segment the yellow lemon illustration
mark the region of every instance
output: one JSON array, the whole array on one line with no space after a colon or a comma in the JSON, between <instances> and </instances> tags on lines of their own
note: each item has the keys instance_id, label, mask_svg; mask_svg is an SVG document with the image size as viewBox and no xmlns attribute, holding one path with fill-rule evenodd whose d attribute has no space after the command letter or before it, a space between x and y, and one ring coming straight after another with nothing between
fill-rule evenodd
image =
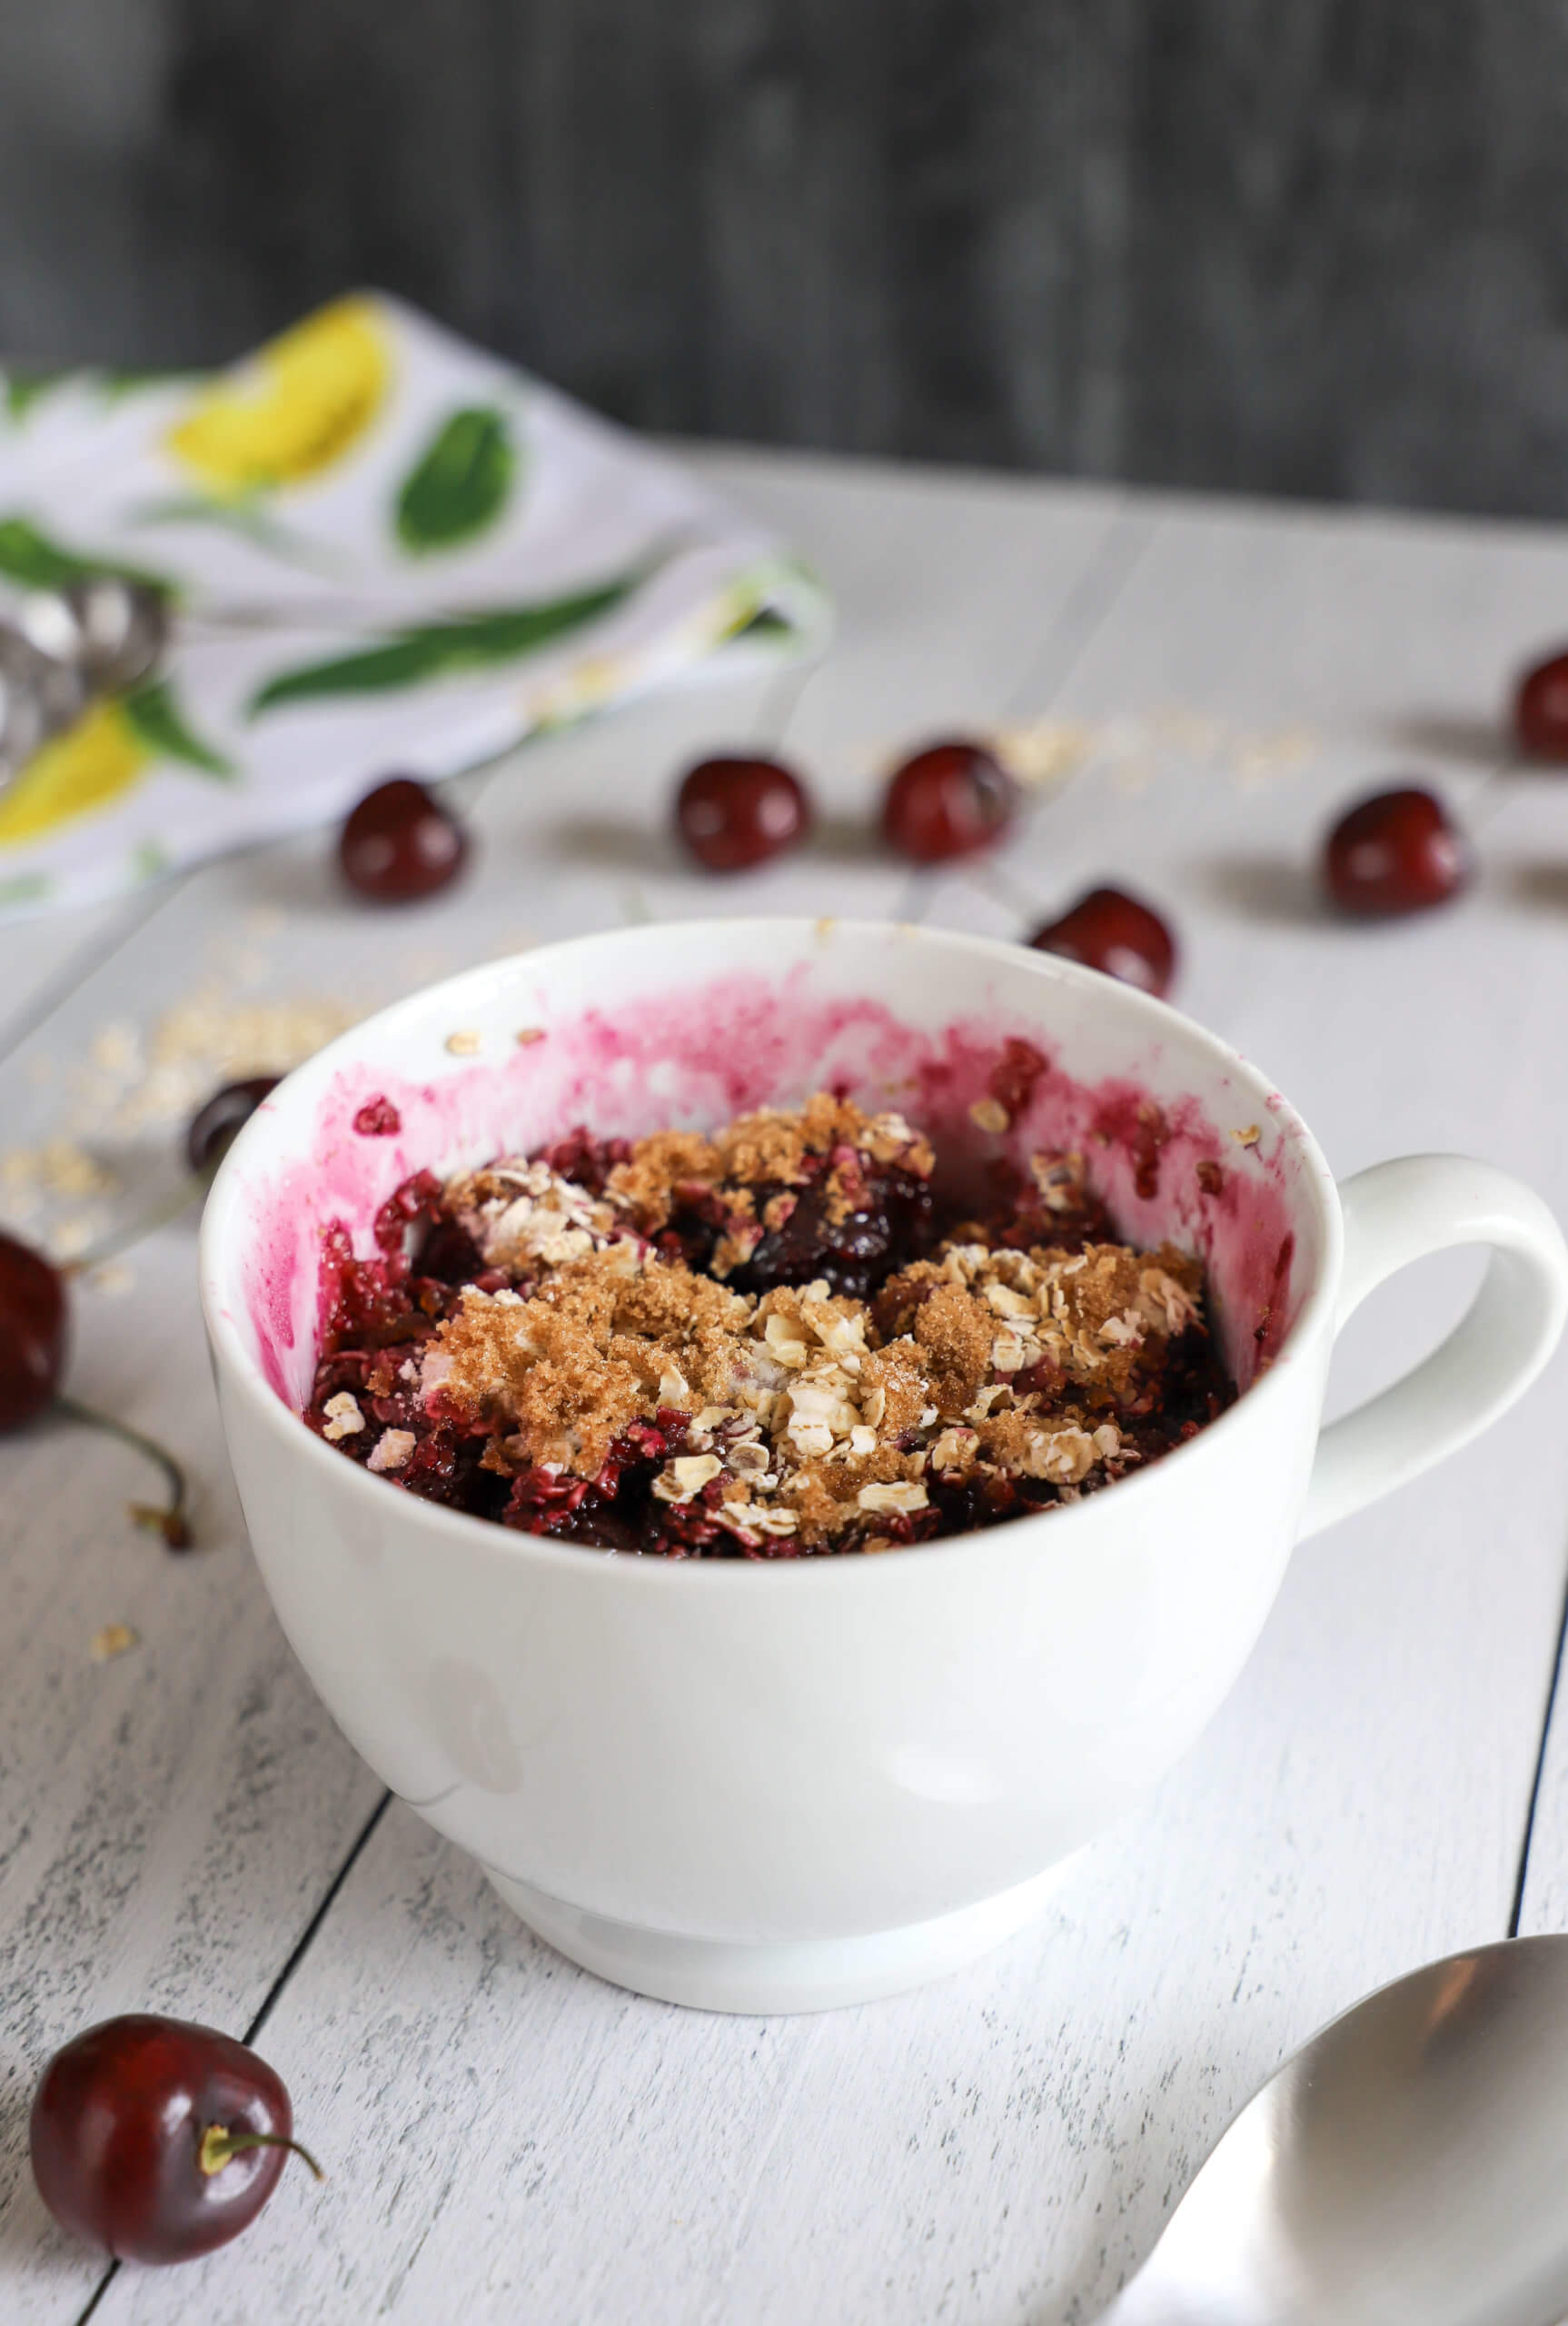
<instances>
[{"instance_id":1,"label":"yellow lemon illustration","mask_svg":"<svg viewBox=\"0 0 1568 2326\"><path fill-rule=\"evenodd\" d=\"M35 752L12 787L0 797L0 849L35 841L76 818L110 804L134 788L154 755L116 702L96 705L71 728Z\"/></svg>"},{"instance_id":2,"label":"yellow lemon illustration","mask_svg":"<svg viewBox=\"0 0 1568 2326\"><path fill-rule=\"evenodd\" d=\"M317 312L262 349L243 374L209 389L166 438L167 448L213 491L225 497L313 478L342 457L372 424L387 393L392 364L382 326L372 302L348 297Z\"/></svg>"}]
</instances>

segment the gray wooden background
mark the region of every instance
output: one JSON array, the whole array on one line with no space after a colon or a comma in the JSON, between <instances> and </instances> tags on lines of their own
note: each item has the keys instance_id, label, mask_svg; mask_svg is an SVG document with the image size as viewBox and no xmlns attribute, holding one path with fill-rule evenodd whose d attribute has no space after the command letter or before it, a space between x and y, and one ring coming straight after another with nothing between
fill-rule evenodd
<instances>
[{"instance_id":1,"label":"gray wooden background","mask_svg":"<svg viewBox=\"0 0 1568 2326\"><path fill-rule=\"evenodd\" d=\"M1561 0L0 0L0 348L15 359L161 364L230 354L346 283L391 286L626 420L660 429L1193 485L1568 516L1568 6Z\"/></svg>"}]
</instances>

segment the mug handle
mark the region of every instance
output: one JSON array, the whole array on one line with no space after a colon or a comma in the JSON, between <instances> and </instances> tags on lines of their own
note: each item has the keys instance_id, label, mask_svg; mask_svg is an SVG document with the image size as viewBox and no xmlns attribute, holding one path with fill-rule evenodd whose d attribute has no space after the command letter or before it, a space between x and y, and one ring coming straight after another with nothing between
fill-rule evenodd
<instances>
[{"instance_id":1,"label":"mug handle","mask_svg":"<svg viewBox=\"0 0 1568 2326\"><path fill-rule=\"evenodd\" d=\"M1335 1335L1369 1293L1399 1269L1429 1254L1467 1243L1491 1246L1492 1257L1479 1292L1464 1317L1428 1357L1388 1388L1322 1429L1299 1534L1304 1539L1408 1481L1489 1427L1530 1386L1552 1355L1568 1318L1568 1243L1546 1203L1522 1183L1493 1167L1457 1156L1416 1156L1377 1165L1349 1178L1339 1189L1345 1221L1345 1256L1334 1328Z\"/></svg>"}]
</instances>

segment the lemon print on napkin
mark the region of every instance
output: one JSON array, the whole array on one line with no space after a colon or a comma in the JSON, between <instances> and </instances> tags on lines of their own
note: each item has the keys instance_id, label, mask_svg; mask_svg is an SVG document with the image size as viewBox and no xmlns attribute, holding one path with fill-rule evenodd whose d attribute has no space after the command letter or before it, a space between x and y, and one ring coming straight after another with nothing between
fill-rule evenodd
<instances>
[{"instance_id":1,"label":"lemon print on napkin","mask_svg":"<svg viewBox=\"0 0 1568 2326\"><path fill-rule=\"evenodd\" d=\"M235 499L313 479L335 465L370 430L388 393L393 366L383 323L371 301L348 297L318 311L260 351L247 385L229 379L209 389L165 437L166 448L211 493Z\"/></svg>"},{"instance_id":2,"label":"lemon print on napkin","mask_svg":"<svg viewBox=\"0 0 1568 2326\"><path fill-rule=\"evenodd\" d=\"M167 681L153 681L121 698L95 704L72 727L38 750L0 800L0 849L18 847L42 839L75 820L114 805L130 795L159 760L173 760L211 777L227 778L233 772L228 761L200 741L184 723Z\"/></svg>"},{"instance_id":3,"label":"lemon print on napkin","mask_svg":"<svg viewBox=\"0 0 1568 2326\"><path fill-rule=\"evenodd\" d=\"M351 288L222 372L128 378L78 371L44 388L0 363L0 621L32 591L70 591L104 572L155 588L170 618L155 681L94 703L0 786L0 916L121 893L160 873L339 814L393 762L435 778L490 761L527 737L675 681L742 633L737 655L817 644L828 632L824 596L766 531L670 460L387 294Z\"/></svg>"}]
</instances>

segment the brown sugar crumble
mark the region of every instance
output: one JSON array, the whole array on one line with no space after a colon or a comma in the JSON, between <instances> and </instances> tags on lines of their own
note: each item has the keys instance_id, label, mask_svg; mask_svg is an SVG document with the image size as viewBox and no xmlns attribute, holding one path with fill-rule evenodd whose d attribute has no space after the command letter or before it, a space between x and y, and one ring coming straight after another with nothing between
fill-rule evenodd
<instances>
[{"instance_id":1,"label":"brown sugar crumble","mask_svg":"<svg viewBox=\"0 0 1568 2326\"><path fill-rule=\"evenodd\" d=\"M939 1190L930 1142L901 1118L821 1092L797 1109L760 1109L710 1133L670 1129L630 1142L578 1131L535 1156L504 1157L442 1183L427 1172L405 1181L376 1217L373 1257L356 1259L342 1226L326 1235L323 1345L306 1422L342 1453L407 1491L515 1527L627 1552L672 1556L785 1556L888 1549L1069 1504L1129 1474L1192 1436L1234 1399L1209 1335L1200 1266L1170 1245L1142 1252L1118 1239L1076 1155L1036 1154L1026 1177L1000 1160L958 1201Z\"/></svg>"}]
</instances>

